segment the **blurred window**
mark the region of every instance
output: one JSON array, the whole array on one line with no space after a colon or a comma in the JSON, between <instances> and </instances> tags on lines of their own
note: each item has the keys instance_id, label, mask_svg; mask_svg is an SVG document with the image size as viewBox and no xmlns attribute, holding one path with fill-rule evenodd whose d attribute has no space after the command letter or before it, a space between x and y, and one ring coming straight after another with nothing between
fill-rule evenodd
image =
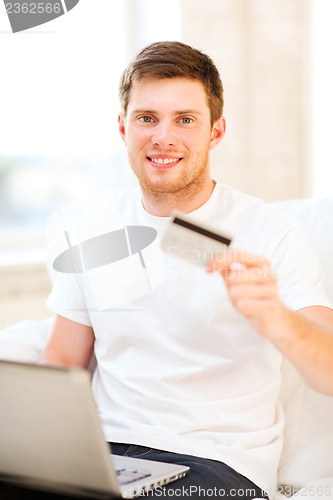
<instances>
[{"instance_id":1,"label":"blurred window","mask_svg":"<svg viewBox=\"0 0 333 500\"><path fill-rule=\"evenodd\" d=\"M179 0L156 1L152 0L82 0L71 12L47 24L22 33L2 35L1 60L2 71L0 99L0 257L7 262L14 245L19 255L38 242L47 216L55 209L70 200L84 199L94 192L108 188L117 190L129 187L135 180L127 164L126 153L118 132L117 115L119 111L118 86L120 76L127 62L146 44L158 40L180 38Z\"/></svg>"}]
</instances>

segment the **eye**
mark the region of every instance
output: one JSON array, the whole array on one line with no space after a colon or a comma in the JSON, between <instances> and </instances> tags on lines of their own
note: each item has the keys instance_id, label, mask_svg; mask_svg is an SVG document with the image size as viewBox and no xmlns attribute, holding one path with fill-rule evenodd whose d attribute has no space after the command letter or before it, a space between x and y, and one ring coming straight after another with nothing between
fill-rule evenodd
<instances>
[{"instance_id":1,"label":"eye","mask_svg":"<svg viewBox=\"0 0 333 500\"><path fill-rule=\"evenodd\" d=\"M193 119L189 117L183 117L179 120L184 124L191 124L193 121Z\"/></svg>"},{"instance_id":2,"label":"eye","mask_svg":"<svg viewBox=\"0 0 333 500\"><path fill-rule=\"evenodd\" d=\"M153 122L153 118L150 116L147 115L139 117L139 120L145 123L151 123Z\"/></svg>"}]
</instances>

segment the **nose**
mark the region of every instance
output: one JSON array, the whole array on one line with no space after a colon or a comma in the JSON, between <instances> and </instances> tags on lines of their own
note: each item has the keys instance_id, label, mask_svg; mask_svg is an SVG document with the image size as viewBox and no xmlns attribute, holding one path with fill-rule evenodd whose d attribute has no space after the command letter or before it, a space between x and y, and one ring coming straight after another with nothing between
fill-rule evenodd
<instances>
[{"instance_id":1,"label":"nose","mask_svg":"<svg viewBox=\"0 0 333 500\"><path fill-rule=\"evenodd\" d=\"M160 121L155 127L151 139L153 145L162 147L171 146L175 145L176 141L176 137L171 123L165 122Z\"/></svg>"}]
</instances>

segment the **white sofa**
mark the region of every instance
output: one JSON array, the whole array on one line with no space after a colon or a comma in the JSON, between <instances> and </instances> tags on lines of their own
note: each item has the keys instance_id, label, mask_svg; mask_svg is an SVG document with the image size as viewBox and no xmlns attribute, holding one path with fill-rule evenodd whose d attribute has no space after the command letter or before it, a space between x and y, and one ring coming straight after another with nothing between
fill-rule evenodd
<instances>
[{"instance_id":1,"label":"white sofa","mask_svg":"<svg viewBox=\"0 0 333 500\"><path fill-rule=\"evenodd\" d=\"M287 497L314 500L333 499L333 398L321 395L308 388L293 367L285 360L283 366L281 397L285 412L285 422L284 445L279 468L279 485L275 500L281 500ZM270 204L270 209L280 211L300 221L318 253L325 271L328 295L333 303L333 198L295 200ZM26 321L8 327L0 333L0 358L24 361L35 361L46 343L49 335L52 318L42 322Z\"/></svg>"}]
</instances>

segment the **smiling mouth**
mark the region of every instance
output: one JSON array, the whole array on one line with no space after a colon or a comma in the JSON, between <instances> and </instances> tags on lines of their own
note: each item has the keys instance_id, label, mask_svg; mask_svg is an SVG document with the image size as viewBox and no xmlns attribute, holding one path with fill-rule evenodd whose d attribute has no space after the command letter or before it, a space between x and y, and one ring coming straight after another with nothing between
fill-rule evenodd
<instances>
[{"instance_id":1,"label":"smiling mouth","mask_svg":"<svg viewBox=\"0 0 333 500\"><path fill-rule=\"evenodd\" d=\"M159 158L151 157L147 157L148 160L158 168L165 168L170 167L176 164L183 159L181 158L163 158L157 157Z\"/></svg>"}]
</instances>

